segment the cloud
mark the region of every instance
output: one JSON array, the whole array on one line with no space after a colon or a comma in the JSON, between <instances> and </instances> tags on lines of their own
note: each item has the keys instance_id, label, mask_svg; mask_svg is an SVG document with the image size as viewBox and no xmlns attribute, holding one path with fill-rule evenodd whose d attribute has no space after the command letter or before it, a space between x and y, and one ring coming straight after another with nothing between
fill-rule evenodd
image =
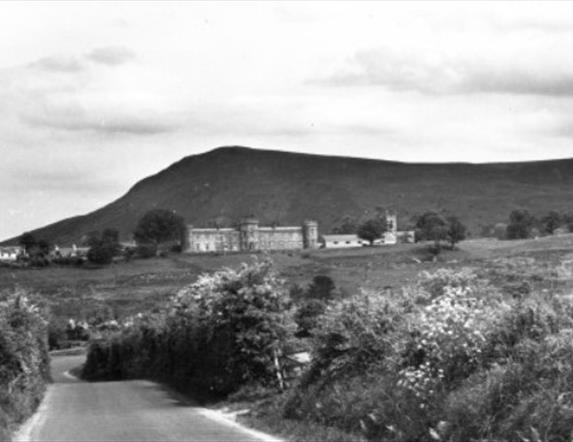
<instances>
[{"instance_id":1,"label":"cloud","mask_svg":"<svg viewBox=\"0 0 573 442\"><path fill-rule=\"evenodd\" d=\"M109 46L94 49L90 53L86 54L86 57L93 62L110 66L116 66L124 64L134 59L135 57L135 53L127 48L119 46Z\"/></svg>"},{"instance_id":2,"label":"cloud","mask_svg":"<svg viewBox=\"0 0 573 442\"><path fill-rule=\"evenodd\" d=\"M103 110L88 112L77 106L70 106L34 115L23 115L22 120L28 125L34 127L41 127L71 132L91 132L110 135L135 135L146 136L172 132L178 129L178 124L174 120L162 115L144 114L132 114L128 112L114 112L109 110Z\"/></svg>"},{"instance_id":3,"label":"cloud","mask_svg":"<svg viewBox=\"0 0 573 442\"><path fill-rule=\"evenodd\" d=\"M382 86L395 91L416 91L421 93L438 95L476 93L494 93L523 95L564 96L573 96L573 70L557 53L549 59L542 52L525 54L517 53L497 54L491 57L481 54L447 55L435 51L419 52L381 48L380 49L358 52L350 59L346 67L332 75L311 83L334 86L354 86L359 85Z\"/></svg>"},{"instance_id":4,"label":"cloud","mask_svg":"<svg viewBox=\"0 0 573 442\"><path fill-rule=\"evenodd\" d=\"M29 167L11 171L14 190L30 192L37 191L48 192L69 193L80 192L83 194L90 193L100 193L104 191L117 189L118 183L108 178L87 173L86 170L80 170L78 166L75 167L63 162L60 168L55 167L49 170L43 170L40 168L33 169Z\"/></svg>"},{"instance_id":5,"label":"cloud","mask_svg":"<svg viewBox=\"0 0 573 442\"><path fill-rule=\"evenodd\" d=\"M33 62L28 65L30 68L35 69L52 72L58 72L71 73L78 72L84 69L84 67L80 60L74 57L50 56L52 57L45 57Z\"/></svg>"}]
</instances>

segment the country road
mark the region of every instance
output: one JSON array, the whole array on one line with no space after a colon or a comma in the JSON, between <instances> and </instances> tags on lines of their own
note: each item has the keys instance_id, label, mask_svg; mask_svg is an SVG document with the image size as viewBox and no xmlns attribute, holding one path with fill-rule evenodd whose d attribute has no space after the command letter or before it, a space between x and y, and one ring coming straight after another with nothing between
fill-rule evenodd
<instances>
[{"instance_id":1,"label":"country road","mask_svg":"<svg viewBox=\"0 0 573 442\"><path fill-rule=\"evenodd\" d=\"M20 430L15 436L15 441L188 441L278 441L273 437L244 428L233 422L223 418L217 412L194 406L178 398L160 385L152 382L143 380L89 383L78 380L66 373L72 368L81 364L86 356L57 356L52 358L52 375L54 379L38 411Z\"/></svg>"}]
</instances>

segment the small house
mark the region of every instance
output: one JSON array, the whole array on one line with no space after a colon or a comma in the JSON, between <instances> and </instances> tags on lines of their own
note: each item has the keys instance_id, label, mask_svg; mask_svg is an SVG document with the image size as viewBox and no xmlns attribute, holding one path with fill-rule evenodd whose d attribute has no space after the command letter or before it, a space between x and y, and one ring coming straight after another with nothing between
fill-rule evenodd
<instances>
[{"instance_id":1,"label":"small house","mask_svg":"<svg viewBox=\"0 0 573 442\"><path fill-rule=\"evenodd\" d=\"M361 247L369 244L369 242L360 238L354 234L332 234L330 235L322 235L320 239L321 244L323 248L342 248Z\"/></svg>"},{"instance_id":2,"label":"small house","mask_svg":"<svg viewBox=\"0 0 573 442\"><path fill-rule=\"evenodd\" d=\"M7 246L5 247L0 247L0 261L8 261L13 262L17 260L19 256L21 256L24 252L23 248L18 246Z\"/></svg>"}]
</instances>

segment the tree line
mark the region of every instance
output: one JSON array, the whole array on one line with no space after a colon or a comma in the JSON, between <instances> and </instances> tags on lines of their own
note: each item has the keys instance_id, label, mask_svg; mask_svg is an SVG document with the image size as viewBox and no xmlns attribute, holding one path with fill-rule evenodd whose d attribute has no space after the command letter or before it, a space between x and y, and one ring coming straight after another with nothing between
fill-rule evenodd
<instances>
[{"instance_id":1,"label":"tree line","mask_svg":"<svg viewBox=\"0 0 573 442\"><path fill-rule=\"evenodd\" d=\"M127 260L134 256L146 258L157 255L160 250L166 243L170 245L172 250L180 250L180 242L185 229L184 219L173 211L164 209L154 209L145 213L139 220L133 233L133 238L136 244L135 248L123 246L120 241L120 231L114 228L107 228L102 231L92 231L83 236L80 243L83 247L88 249L86 255L68 256L61 256L54 244L44 238L37 238L32 232L26 232L19 237L19 244L25 252L20 260L31 266L42 267L51 264L49 263L80 265L86 260L92 264L103 265L110 264L118 255Z\"/></svg>"}]
</instances>

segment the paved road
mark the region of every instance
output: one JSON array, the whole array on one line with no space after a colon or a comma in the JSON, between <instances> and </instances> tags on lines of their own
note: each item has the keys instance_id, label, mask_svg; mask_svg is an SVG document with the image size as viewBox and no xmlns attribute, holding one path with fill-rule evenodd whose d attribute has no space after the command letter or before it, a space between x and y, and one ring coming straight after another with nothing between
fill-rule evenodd
<instances>
[{"instance_id":1,"label":"paved road","mask_svg":"<svg viewBox=\"0 0 573 442\"><path fill-rule=\"evenodd\" d=\"M224 419L219 419L217 413L185 403L156 383L141 380L129 381L89 383L80 381L70 376L67 371L83 362L84 356L60 356L52 358L52 375L54 379L38 412L16 435L16 440L47 441L226 441L277 441L261 433L252 432Z\"/></svg>"}]
</instances>

